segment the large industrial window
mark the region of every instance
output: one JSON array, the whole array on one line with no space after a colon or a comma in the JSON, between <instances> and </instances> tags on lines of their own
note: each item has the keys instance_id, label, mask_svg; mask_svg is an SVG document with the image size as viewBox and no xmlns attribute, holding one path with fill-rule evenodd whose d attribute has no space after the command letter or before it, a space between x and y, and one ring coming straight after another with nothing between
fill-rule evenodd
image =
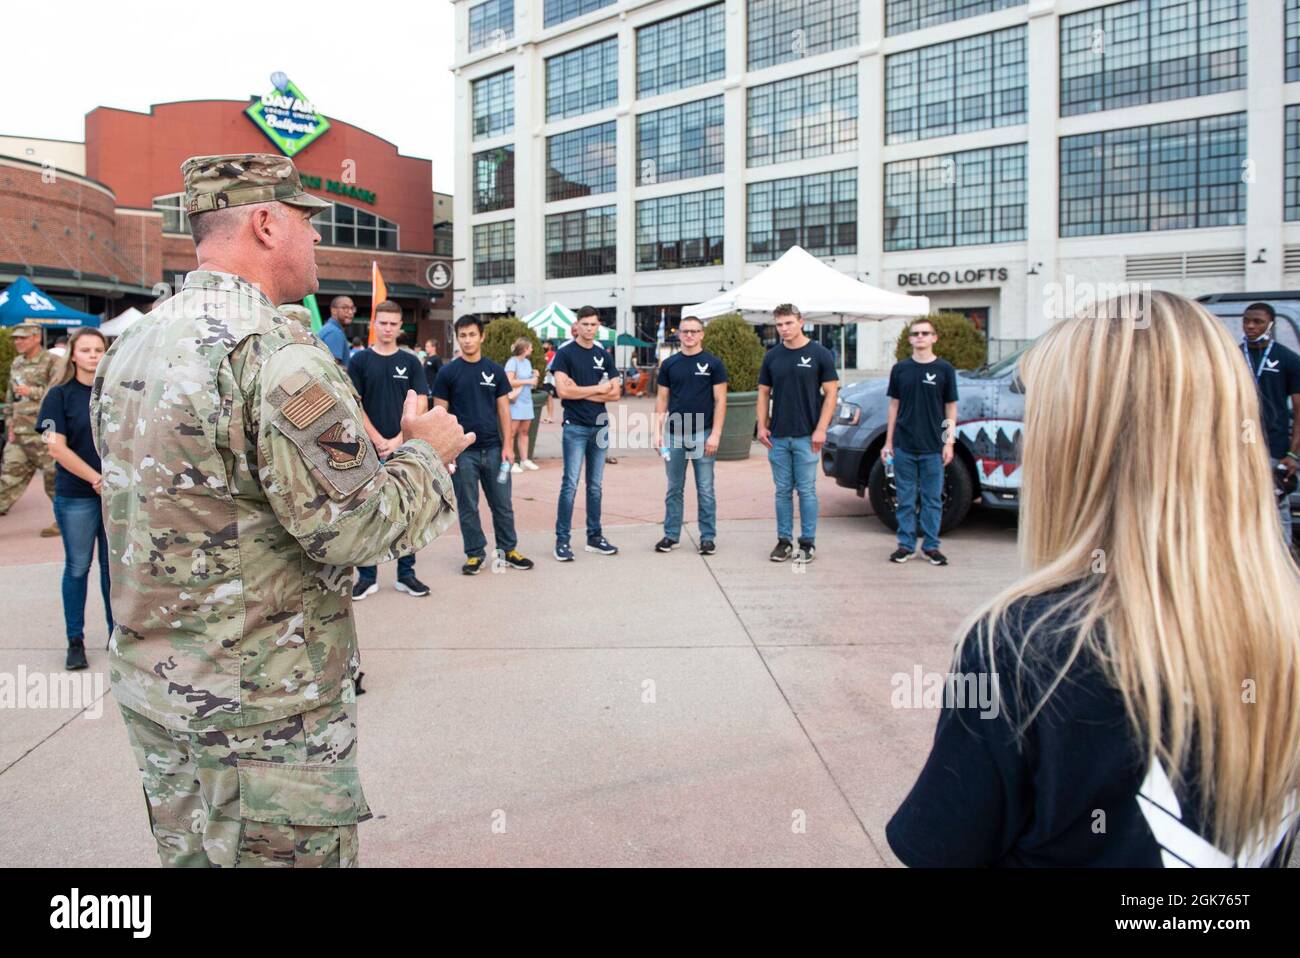
<instances>
[{"instance_id":1,"label":"large industrial window","mask_svg":"<svg viewBox=\"0 0 1300 958\"><path fill-rule=\"evenodd\" d=\"M752 167L849 151L856 148L858 126L857 65L853 64L795 77L752 88L747 93L747 164Z\"/></svg>"},{"instance_id":2,"label":"large industrial window","mask_svg":"<svg viewBox=\"0 0 1300 958\"><path fill-rule=\"evenodd\" d=\"M616 186L617 161L615 121L605 123L549 137L547 141L547 174L546 201L552 201L614 191Z\"/></svg>"},{"instance_id":3,"label":"large industrial window","mask_svg":"<svg viewBox=\"0 0 1300 958\"><path fill-rule=\"evenodd\" d=\"M469 9L469 30L468 51L475 52L514 37L514 0L488 0Z\"/></svg>"},{"instance_id":4,"label":"large industrial window","mask_svg":"<svg viewBox=\"0 0 1300 958\"><path fill-rule=\"evenodd\" d=\"M724 169L724 108L722 95L637 116L637 184L645 185L719 173Z\"/></svg>"},{"instance_id":5,"label":"large industrial window","mask_svg":"<svg viewBox=\"0 0 1300 958\"><path fill-rule=\"evenodd\" d=\"M859 0L747 0L748 69L754 70L843 48L856 42L858 38Z\"/></svg>"},{"instance_id":6,"label":"large industrial window","mask_svg":"<svg viewBox=\"0 0 1300 958\"><path fill-rule=\"evenodd\" d=\"M473 139L479 139L502 135L513 130L514 122L514 101L513 70L508 70L472 82Z\"/></svg>"},{"instance_id":7,"label":"large industrial window","mask_svg":"<svg viewBox=\"0 0 1300 958\"><path fill-rule=\"evenodd\" d=\"M1023 143L927 157L886 164L884 172L884 249L888 251L989 244L1020 241L1025 239L1026 179L1026 147Z\"/></svg>"},{"instance_id":8,"label":"large industrial window","mask_svg":"<svg viewBox=\"0 0 1300 958\"><path fill-rule=\"evenodd\" d=\"M1026 27L1018 26L889 56L885 64L886 92L885 142L899 143L1026 122Z\"/></svg>"},{"instance_id":9,"label":"large industrial window","mask_svg":"<svg viewBox=\"0 0 1300 958\"><path fill-rule=\"evenodd\" d=\"M1241 113L1079 135L1060 139L1060 236L1066 237L1232 225L1244 223L1246 187L1242 176L1246 150L1246 114Z\"/></svg>"},{"instance_id":10,"label":"large industrial window","mask_svg":"<svg viewBox=\"0 0 1300 958\"><path fill-rule=\"evenodd\" d=\"M473 154L474 191L473 202L473 213L482 213L514 207L514 145L509 145Z\"/></svg>"},{"instance_id":11,"label":"large industrial window","mask_svg":"<svg viewBox=\"0 0 1300 958\"><path fill-rule=\"evenodd\" d=\"M1241 89L1246 85L1246 0L1130 0L1062 17L1060 21L1060 113L1065 116Z\"/></svg>"},{"instance_id":12,"label":"large industrial window","mask_svg":"<svg viewBox=\"0 0 1300 958\"><path fill-rule=\"evenodd\" d=\"M550 215L545 218L546 279L557 279L616 272L616 207L611 205L567 213Z\"/></svg>"},{"instance_id":13,"label":"large industrial window","mask_svg":"<svg viewBox=\"0 0 1300 958\"><path fill-rule=\"evenodd\" d=\"M513 220L475 226L473 230L473 264L475 285L483 285L513 283L515 276L515 225Z\"/></svg>"},{"instance_id":14,"label":"large industrial window","mask_svg":"<svg viewBox=\"0 0 1300 958\"><path fill-rule=\"evenodd\" d=\"M799 245L813 255L826 256L856 253L857 249L857 169L846 169L832 172L750 184L747 191L747 261L756 262L776 259L794 245Z\"/></svg>"},{"instance_id":15,"label":"large industrial window","mask_svg":"<svg viewBox=\"0 0 1300 958\"><path fill-rule=\"evenodd\" d=\"M725 4L718 3L640 28L636 35L637 97L648 97L722 78L725 71Z\"/></svg>"},{"instance_id":16,"label":"large industrial window","mask_svg":"<svg viewBox=\"0 0 1300 958\"><path fill-rule=\"evenodd\" d=\"M610 38L546 59L546 117L548 121L582 114L612 106L618 101L618 41L616 37Z\"/></svg>"},{"instance_id":17,"label":"large industrial window","mask_svg":"<svg viewBox=\"0 0 1300 958\"><path fill-rule=\"evenodd\" d=\"M717 189L640 201L636 207L636 270L652 270L720 265L723 261L724 211L724 190Z\"/></svg>"}]
</instances>

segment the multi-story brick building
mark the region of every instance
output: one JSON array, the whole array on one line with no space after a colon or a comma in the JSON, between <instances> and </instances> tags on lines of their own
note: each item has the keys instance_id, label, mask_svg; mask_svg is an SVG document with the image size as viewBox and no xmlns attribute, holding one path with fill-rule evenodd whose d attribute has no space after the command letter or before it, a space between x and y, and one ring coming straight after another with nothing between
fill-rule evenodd
<instances>
[{"instance_id":1,"label":"multi-story brick building","mask_svg":"<svg viewBox=\"0 0 1300 958\"><path fill-rule=\"evenodd\" d=\"M181 197L180 164L191 155L272 151L278 149L245 113L251 101L206 100L156 104L147 114L100 106L86 115L84 144L0 135L0 287L23 274L70 305L95 314L115 315L131 304L144 308L196 265ZM324 133L292 154L308 191L332 202L334 208L314 220L323 240L316 252L321 285L317 297L324 315L333 296L350 295L358 307L354 334L364 336L369 317L372 260L378 263L390 296L403 306L406 333L414 342L431 336L449 343L451 293L429 280L450 272L452 254L445 241L450 219L450 198L442 198L442 249L435 247L435 204L429 160L401 155L394 143L332 117Z\"/></svg>"}]
</instances>

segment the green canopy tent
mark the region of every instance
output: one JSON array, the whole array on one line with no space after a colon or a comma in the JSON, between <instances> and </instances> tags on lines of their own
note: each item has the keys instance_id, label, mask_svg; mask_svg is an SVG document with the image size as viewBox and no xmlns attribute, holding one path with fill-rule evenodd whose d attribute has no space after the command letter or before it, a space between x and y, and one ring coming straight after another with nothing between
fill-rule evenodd
<instances>
[{"instance_id":1,"label":"green canopy tent","mask_svg":"<svg viewBox=\"0 0 1300 958\"><path fill-rule=\"evenodd\" d=\"M554 302L519 318L542 340L555 340L559 345L572 337L571 327L576 320L576 314L558 302ZM617 337L615 331L602 324L597 334L597 341L612 345Z\"/></svg>"}]
</instances>

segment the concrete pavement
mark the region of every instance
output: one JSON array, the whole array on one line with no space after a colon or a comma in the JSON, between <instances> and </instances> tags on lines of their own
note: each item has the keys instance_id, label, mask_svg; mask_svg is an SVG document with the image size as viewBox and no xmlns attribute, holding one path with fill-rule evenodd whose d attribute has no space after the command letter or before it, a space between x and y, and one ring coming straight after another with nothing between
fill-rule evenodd
<instances>
[{"instance_id":1,"label":"concrete pavement","mask_svg":"<svg viewBox=\"0 0 1300 958\"><path fill-rule=\"evenodd\" d=\"M662 516L663 471L652 450L621 450L605 477L605 532L622 553L609 558L583 552L568 566L549 558L560 463L543 458L541 471L514 477L521 549L538 560L536 570L460 577L460 536L454 529L421 553L417 569L434 594L419 600L393 591L393 566L380 568L381 591L356 607L367 693L360 700L360 767L375 820L361 826L362 860L368 865L896 865L884 839L884 824L915 778L932 738L936 712L891 708L891 675L946 670L954 630L968 611L1015 576L1014 523L1000 514L977 517L944 541L952 566L886 563L893 540L857 497L822 477L818 558L801 572L765 559L775 537L768 469L758 446L749 461L718 464L719 552L706 560L695 553L696 527L688 522L683 548L666 556L652 552ZM104 696L88 709L14 709L0 714L0 865L156 865L138 778L106 680ZM49 504L35 484L0 526L0 574L8 620L0 633L0 673L58 670L62 662L59 541L36 538ZM92 670L104 673L102 612L93 593L86 613ZM558 426L544 427L538 456L558 453ZM582 538L581 492L573 523Z\"/></svg>"}]
</instances>

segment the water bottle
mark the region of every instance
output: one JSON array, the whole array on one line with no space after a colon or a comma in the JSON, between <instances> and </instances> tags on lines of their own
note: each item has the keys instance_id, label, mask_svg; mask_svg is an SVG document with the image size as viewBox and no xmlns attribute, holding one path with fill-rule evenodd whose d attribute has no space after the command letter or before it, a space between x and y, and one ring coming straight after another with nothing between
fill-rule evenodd
<instances>
[{"instance_id":1,"label":"water bottle","mask_svg":"<svg viewBox=\"0 0 1300 958\"><path fill-rule=\"evenodd\" d=\"M890 479L894 478L893 456L891 454L885 458L884 463L885 476Z\"/></svg>"},{"instance_id":2,"label":"water bottle","mask_svg":"<svg viewBox=\"0 0 1300 958\"><path fill-rule=\"evenodd\" d=\"M659 451L665 462L669 462L671 460L671 456L669 448L667 445L661 445Z\"/></svg>"},{"instance_id":3,"label":"water bottle","mask_svg":"<svg viewBox=\"0 0 1300 958\"><path fill-rule=\"evenodd\" d=\"M510 474L511 464L503 459L498 471L498 475L496 480L498 484L504 484L507 480Z\"/></svg>"}]
</instances>

